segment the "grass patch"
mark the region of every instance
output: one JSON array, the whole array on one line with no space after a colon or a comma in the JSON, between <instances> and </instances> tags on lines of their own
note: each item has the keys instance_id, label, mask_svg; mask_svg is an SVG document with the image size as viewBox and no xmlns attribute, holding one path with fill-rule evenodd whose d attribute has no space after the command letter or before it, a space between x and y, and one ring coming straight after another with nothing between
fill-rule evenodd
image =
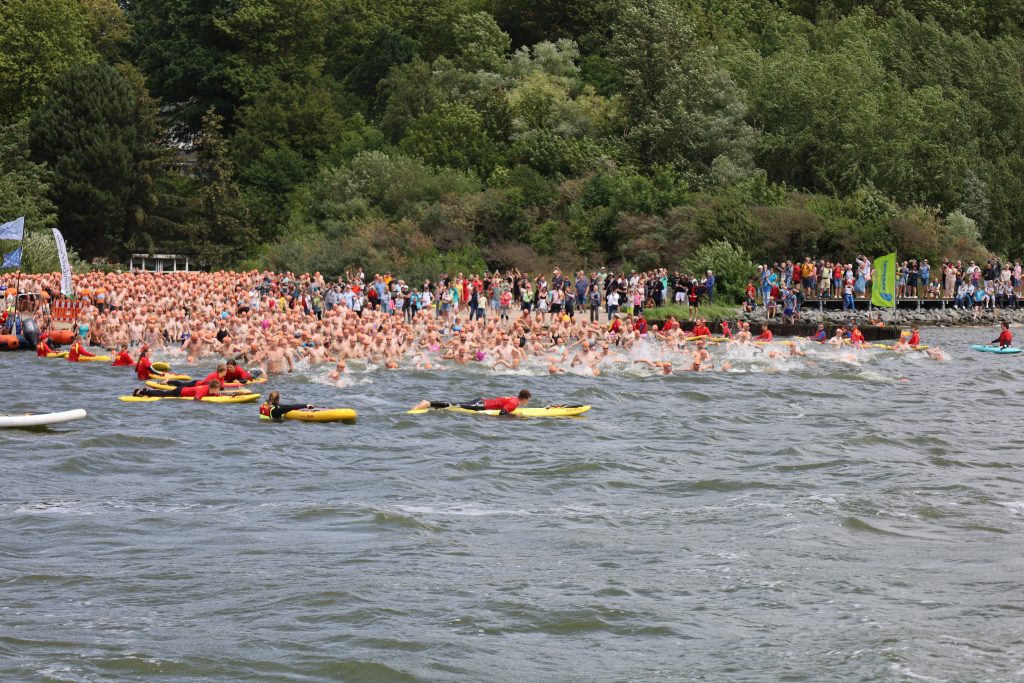
<instances>
[{"instance_id":1,"label":"grass patch","mask_svg":"<svg viewBox=\"0 0 1024 683\"><path fill-rule=\"evenodd\" d=\"M710 321L732 320L738 318L743 308L739 305L715 304L705 304L698 307L697 312L700 317ZM645 309L645 318L649 321L656 321L667 320L669 316L674 316L681 321L688 320L690 312L688 306L678 305L671 305L658 308Z\"/></svg>"}]
</instances>

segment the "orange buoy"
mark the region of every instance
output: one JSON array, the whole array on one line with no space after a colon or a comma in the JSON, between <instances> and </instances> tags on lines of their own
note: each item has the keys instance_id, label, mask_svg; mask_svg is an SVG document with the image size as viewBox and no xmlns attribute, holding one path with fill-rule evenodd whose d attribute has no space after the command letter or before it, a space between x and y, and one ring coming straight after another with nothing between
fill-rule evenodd
<instances>
[{"instance_id":1,"label":"orange buoy","mask_svg":"<svg viewBox=\"0 0 1024 683\"><path fill-rule=\"evenodd\" d=\"M74 338L74 332L70 330L51 330L49 334L51 345L61 345L70 344Z\"/></svg>"},{"instance_id":2,"label":"orange buoy","mask_svg":"<svg viewBox=\"0 0 1024 683\"><path fill-rule=\"evenodd\" d=\"M18 350L20 347L18 337L14 335L0 335L0 350Z\"/></svg>"}]
</instances>

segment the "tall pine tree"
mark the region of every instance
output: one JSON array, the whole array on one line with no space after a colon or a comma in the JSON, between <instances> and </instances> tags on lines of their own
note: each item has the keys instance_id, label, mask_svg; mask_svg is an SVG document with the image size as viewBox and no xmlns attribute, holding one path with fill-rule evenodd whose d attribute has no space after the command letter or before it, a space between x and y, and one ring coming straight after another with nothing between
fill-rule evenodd
<instances>
[{"instance_id":1,"label":"tall pine tree","mask_svg":"<svg viewBox=\"0 0 1024 683\"><path fill-rule=\"evenodd\" d=\"M68 240L85 256L116 258L121 255L128 233L127 226L140 224L137 200L151 182L148 165L152 160L152 141L155 135L153 120L140 108L136 89L118 70L103 62L75 65L53 83L44 100L32 114L30 142L33 160L47 163L53 172L52 197L58 208L59 224Z\"/></svg>"},{"instance_id":2,"label":"tall pine tree","mask_svg":"<svg viewBox=\"0 0 1024 683\"><path fill-rule=\"evenodd\" d=\"M228 143L222 132L222 119L211 106L203 118L197 146L199 175L201 180L199 222L196 226L196 236L202 243L199 256L212 265L225 265L234 263L252 252L257 242L256 235L249 212L234 178L234 169L230 157Z\"/></svg>"}]
</instances>

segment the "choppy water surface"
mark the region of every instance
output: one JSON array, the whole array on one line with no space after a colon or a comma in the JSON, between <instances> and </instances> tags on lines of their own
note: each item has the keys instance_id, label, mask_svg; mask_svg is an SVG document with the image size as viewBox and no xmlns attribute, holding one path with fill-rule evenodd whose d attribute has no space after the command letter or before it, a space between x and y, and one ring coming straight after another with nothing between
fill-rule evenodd
<instances>
[{"instance_id":1,"label":"choppy water surface","mask_svg":"<svg viewBox=\"0 0 1024 683\"><path fill-rule=\"evenodd\" d=\"M114 399L135 386L128 370L37 360L28 354L0 354L0 385L7 412L88 408L89 419L39 432L4 430L0 494L0 679L26 681L361 681L1020 680L1024 675L1024 441L1019 428L1024 358L973 353L965 345L996 336L987 330L925 331L953 355L944 363L880 352L846 363L814 351L810 360L774 368L737 359L737 372L659 377L632 369L595 377L484 373L475 368L442 372L356 372L347 388L328 387L308 371L275 382L286 398L359 409L359 425L269 424L256 420L256 407L184 403L124 404ZM540 401L592 403L585 419L531 421L437 414L411 418L401 413L420 397L463 398L514 391L529 386Z\"/></svg>"}]
</instances>

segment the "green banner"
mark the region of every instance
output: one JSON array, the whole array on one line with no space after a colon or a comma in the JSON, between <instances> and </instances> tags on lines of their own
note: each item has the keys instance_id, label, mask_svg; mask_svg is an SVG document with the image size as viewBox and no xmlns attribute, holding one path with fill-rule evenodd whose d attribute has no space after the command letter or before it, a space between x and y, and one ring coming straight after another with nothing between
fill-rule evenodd
<instances>
[{"instance_id":1,"label":"green banner","mask_svg":"<svg viewBox=\"0 0 1024 683\"><path fill-rule=\"evenodd\" d=\"M897 271L896 252L874 259L874 270L872 274L872 305L876 307L885 307L894 308L896 304L896 281Z\"/></svg>"}]
</instances>

